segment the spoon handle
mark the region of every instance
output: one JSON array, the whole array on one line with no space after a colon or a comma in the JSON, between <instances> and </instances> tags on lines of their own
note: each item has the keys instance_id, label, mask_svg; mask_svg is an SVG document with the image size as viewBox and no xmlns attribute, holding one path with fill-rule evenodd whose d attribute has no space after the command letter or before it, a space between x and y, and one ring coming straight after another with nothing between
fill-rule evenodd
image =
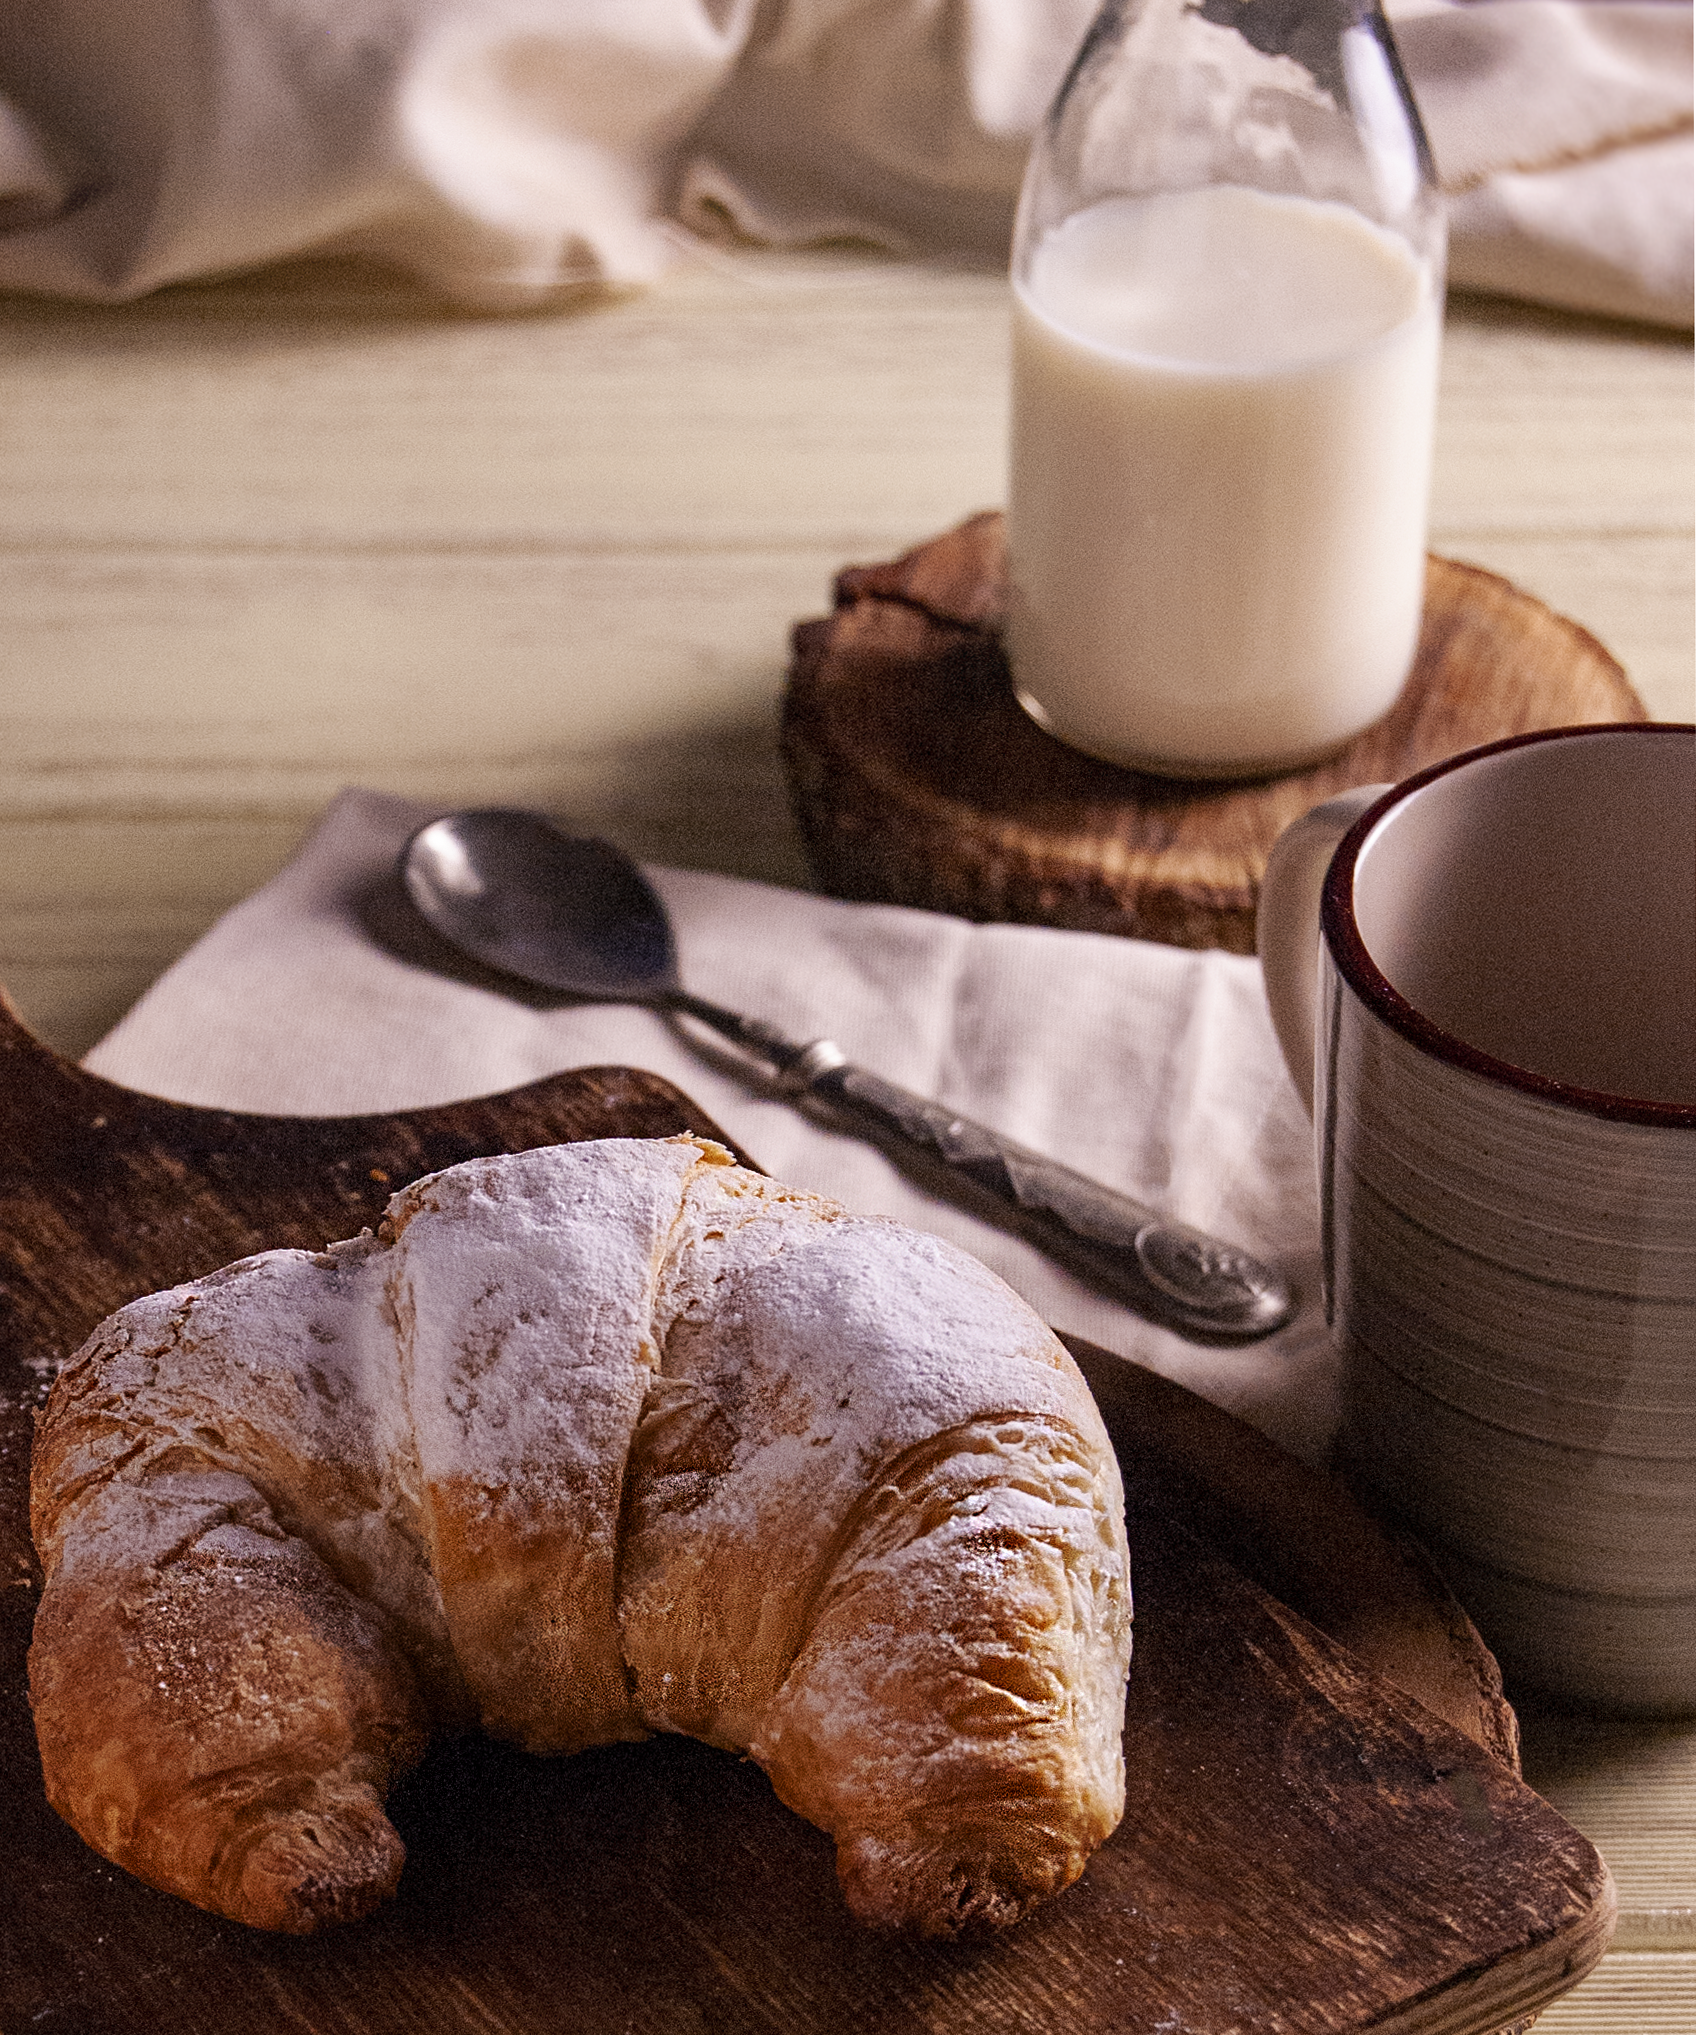
<instances>
[{"instance_id":1,"label":"spoon handle","mask_svg":"<svg viewBox=\"0 0 1696 2035\"><path fill-rule=\"evenodd\" d=\"M894 1135L935 1155L954 1172L1010 1204L1022 1216L1021 1228L1044 1252L1113 1291L1149 1319L1200 1341L1234 1343L1255 1340L1281 1328L1294 1314L1294 1294L1278 1273L1245 1252L1176 1221L944 1107L848 1062L831 1041L821 1039L804 1049L785 1071L786 1085L818 1096L877 1132Z\"/></svg>"},{"instance_id":2,"label":"spoon handle","mask_svg":"<svg viewBox=\"0 0 1696 2035\"><path fill-rule=\"evenodd\" d=\"M1019 1213L1019 1229L1043 1252L1109 1291L1152 1321L1204 1343L1243 1343L1281 1328L1294 1314L1295 1297L1286 1280L1254 1256L1160 1213L941 1105L850 1063L835 1042L823 1038L801 1047L773 1027L678 989L668 1000L669 1007L697 1018L766 1061L787 1093L812 1095L866 1131L919 1148Z\"/></svg>"}]
</instances>

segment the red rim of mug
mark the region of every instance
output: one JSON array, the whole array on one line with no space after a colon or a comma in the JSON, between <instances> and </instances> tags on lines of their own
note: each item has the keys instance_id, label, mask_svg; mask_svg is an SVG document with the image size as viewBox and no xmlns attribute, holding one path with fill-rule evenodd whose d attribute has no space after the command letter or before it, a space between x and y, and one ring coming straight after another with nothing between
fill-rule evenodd
<instances>
[{"instance_id":1,"label":"red rim of mug","mask_svg":"<svg viewBox=\"0 0 1696 2035\"><path fill-rule=\"evenodd\" d=\"M1696 1128L1696 1103L1656 1101L1568 1085L1478 1049L1430 1020L1391 985L1371 957L1355 923L1352 908L1355 869L1360 852L1380 821L1415 791L1479 759L1530 745L1585 736L1627 734L1639 739L1696 738L1696 723L1615 722L1578 725L1517 735L1464 751L1430 766L1394 786L1363 813L1340 842L1325 877L1321 907L1321 933L1345 982L1368 1009L1418 1048L1481 1077L1561 1105L1614 1120L1657 1126Z\"/></svg>"}]
</instances>

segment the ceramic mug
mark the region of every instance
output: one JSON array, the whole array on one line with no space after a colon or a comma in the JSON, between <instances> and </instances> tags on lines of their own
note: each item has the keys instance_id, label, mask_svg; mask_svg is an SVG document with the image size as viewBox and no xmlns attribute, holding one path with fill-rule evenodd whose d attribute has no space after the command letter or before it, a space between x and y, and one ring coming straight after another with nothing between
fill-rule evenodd
<instances>
[{"instance_id":1,"label":"ceramic mug","mask_svg":"<svg viewBox=\"0 0 1696 2035\"><path fill-rule=\"evenodd\" d=\"M1280 837L1260 891L1259 941L1272 1013L1290 1070L1315 1116L1327 1310L1343 1362L1342 1463L1427 1544L1514 1680L1595 1707L1652 1714L1696 1710L1696 727L1632 723L1522 735L1450 758L1394 787L1368 786L1318 808Z\"/></svg>"}]
</instances>

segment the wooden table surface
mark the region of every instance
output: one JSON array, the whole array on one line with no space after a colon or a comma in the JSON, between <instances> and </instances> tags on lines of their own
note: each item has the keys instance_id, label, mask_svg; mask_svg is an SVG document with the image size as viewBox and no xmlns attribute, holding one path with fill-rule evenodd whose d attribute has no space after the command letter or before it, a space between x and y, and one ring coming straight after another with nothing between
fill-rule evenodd
<instances>
[{"instance_id":1,"label":"wooden table surface","mask_svg":"<svg viewBox=\"0 0 1696 2035\"><path fill-rule=\"evenodd\" d=\"M220 911L275 872L339 786L356 782L434 799L539 803L654 858L790 883L803 878L776 757L776 706L791 619L822 610L839 564L887 556L1004 496L1006 289L1000 277L834 255L805 258L694 252L657 291L565 315L483 320L447 315L373 273L322 264L180 290L118 312L0 298L0 976L37 1032L63 1051L82 1052ZM1473 299L1451 305L1439 423L1432 548L1504 573L1590 628L1620 657L1655 716L1693 717L1690 344L1679 336ZM1551 1717L1524 1706L1527 1776L1602 1847L1621 1887L1623 1926L1601 1969L1539 2021L1544 2035L1687 2035L1696 2021L1696 1725L1630 1726Z\"/></svg>"}]
</instances>

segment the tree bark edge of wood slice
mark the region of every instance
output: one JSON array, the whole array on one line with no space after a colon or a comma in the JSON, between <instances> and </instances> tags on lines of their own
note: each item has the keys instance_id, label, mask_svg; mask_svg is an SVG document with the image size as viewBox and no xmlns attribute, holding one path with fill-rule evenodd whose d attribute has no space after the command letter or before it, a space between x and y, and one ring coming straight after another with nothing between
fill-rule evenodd
<instances>
[{"instance_id":1,"label":"tree bark edge of wood slice","mask_svg":"<svg viewBox=\"0 0 1696 2035\"><path fill-rule=\"evenodd\" d=\"M970 919L1048 925L1252 954L1259 880L1277 834L1315 804L1359 784L1397 781L1442 758L1504 736L1556 726L1644 721L1650 717L1620 665L1591 633L1494 573L1432 554L1420 641L1411 674L1391 711L1330 760L1278 778L1190 784L1125 769L1072 750L1039 728L1015 701L999 634L1007 594L1003 516L991 510L889 562L840 572L831 616L797 624L783 709L782 750L790 797L816 887L837 898L934 909Z\"/></svg>"}]
</instances>

